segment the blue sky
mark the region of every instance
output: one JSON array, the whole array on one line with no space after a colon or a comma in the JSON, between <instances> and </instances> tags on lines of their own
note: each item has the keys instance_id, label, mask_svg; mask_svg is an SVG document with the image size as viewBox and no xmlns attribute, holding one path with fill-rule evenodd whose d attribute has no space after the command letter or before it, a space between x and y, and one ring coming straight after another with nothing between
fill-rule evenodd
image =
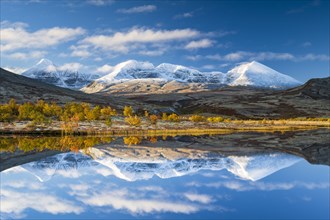
<instances>
[{"instance_id":1,"label":"blue sky","mask_svg":"<svg viewBox=\"0 0 330 220\"><path fill-rule=\"evenodd\" d=\"M132 59L143 61L149 61L156 65L165 62L184 65L196 68L202 71L220 71L225 72L239 63L256 60L280 72L294 77L303 82L311 78L329 76L329 32L330 8L329 1L211 1L114 1L104 0L56 1L30 0L32 1L1 0L1 66L19 72L34 65L42 58L47 58L53 61L58 66L75 69L84 72L109 72L113 66L120 62Z\"/></svg>"}]
</instances>

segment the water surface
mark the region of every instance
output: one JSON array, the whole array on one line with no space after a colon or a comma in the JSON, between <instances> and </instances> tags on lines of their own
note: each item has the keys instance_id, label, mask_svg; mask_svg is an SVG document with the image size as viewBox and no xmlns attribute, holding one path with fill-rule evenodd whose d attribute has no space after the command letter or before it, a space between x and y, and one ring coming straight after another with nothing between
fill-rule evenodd
<instances>
[{"instance_id":1,"label":"water surface","mask_svg":"<svg viewBox=\"0 0 330 220\"><path fill-rule=\"evenodd\" d=\"M298 145L292 150L282 148L283 141L277 143L277 150L265 148L265 143L274 145L275 136L265 134L256 148L242 146L232 140L234 136L172 137L168 138L158 137L152 139L139 137L137 145L127 145L122 138L100 139L93 137L94 142L85 137L73 143L91 143L81 148L77 147L70 150L56 143L69 144L58 138L51 137L54 149L45 148L36 153L31 146L23 152L23 148L27 142L6 138L6 144L12 148L2 148L1 197L1 219L19 219L116 219L149 218L172 219L241 219L245 218L274 219L329 219L329 168L328 161L313 165L306 160L317 161L315 153L313 158L303 157L305 150L297 151ZM28 138L28 140L36 139L36 147L44 146L47 141L36 138ZM243 134L252 142L253 134ZM317 144L323 147L323 139L319 139ZM328 153L324 149L319 147L317 151ZM14 150L11 143L19 149ZM3 138L1 143L5 143Z\"/></svg>"}]
</instances>

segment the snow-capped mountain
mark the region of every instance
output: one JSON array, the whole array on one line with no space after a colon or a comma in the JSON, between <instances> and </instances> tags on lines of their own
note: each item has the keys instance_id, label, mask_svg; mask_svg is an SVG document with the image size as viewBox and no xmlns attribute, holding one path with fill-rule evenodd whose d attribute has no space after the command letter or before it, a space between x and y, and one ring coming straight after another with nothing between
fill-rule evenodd
<instances>
[{"instance_id":1,"label":"snow-capped mountain","mask_svg":"<svg viewBox=\"0 0 330 220\"><path fill-rule=\"evenodd\" d=\"M199 89L194 88L189 90L193 91L217 88L227 85L230 86L249 86L263 88L282 89L296 86L301 84L300 82L289 76L280 73L266 66L255 61L241 64L226 73L218 72L202 72L195 69L179 65L165 63L155 66L148 62L141 62L134 60L129 60L115 66L112 72L96 80L91 84L84 88L82 90L88 93L103 92L144 92L144 85L149 85L150 88L152 84L156 87L155 91L168 92L163 89L167 87L172 88L167 91L170 92L187 89L187 87L190 87L198 85ZM173 88L173 85L167 86L171 82L179 83Z\"/></svg>"},{"instance_id":2,"label":"snow-capped mountain","mask_svg":"<svg viewBox=\"0 0 330 220\"><path fill-rule=\"evenodd\" d=\"M86 74L66 69L60 68L53 64L50 60L43 59L34 66L28 70L22 73L22 75L61 87L77 89L84 88L81 90L90 93L109 91L137 92L154 92L142 87L151 87L154 85L156 91L161 89L169 92L173 92L184 89L191 88L195 91L222 87L226 85L233 86L247 86L278 89L293 87L302 84L289 76L280 73L262 64L255 61L241 64L226 73L218 72L202 72L195 69L179 65L165 63L155 66L149 62L141 62L134 60L130 60L117 64L110 73L103 75L93 73L91 74ZM126 91L125 88L131 88Z\"/></svg>"},{"instance_id":3,"label":"snow-capped mountain","mask_svg":"<svg viewBox=\"0 0 330 220\"><path fill-rule=\"evenodd\" d=\"M242 64L236 67L229 71L226 75L226 83L231 86L252 86L256 87L275 88L284 88L293 87L301 84L302 83L289 76L280 73L260 63L253 61L253 62Z\"/></svg>"},{"instance_id":4,"label":"snow-capped mountain","mask_svg":"<svg viewBox=\"0 0 330 220\"><path fill-rule=\"evenodd\" d=\"M100 75L94 74L86 74L75 71L69 70L71 69L66 69L60 68L53 64L53 62L47 59L41 59L38 63L31 68L22 73L21 75L38 80L61 87L75 89L79 89L85 86L90 83L94 80L100 77Z\"/></svg>"},{"instance_id":5,"label":"snow-capped mountain","mask_svg":"<svg viewBox=\"0 0 330 220\"><path fill-rule=\"evenodd\" d=\"M148 62L141 62L134 60L129 60L115 66L112 72L96 80L96 82L103 83L113 83L131 80L134 79L154 79L156 78L165 81L176 81L184 83L217 83L221 84L224 80L224 74L220 72L216 72L204 73L194 69L179 65L163 63L155 67L154 65Z\"/></svg>"},{"instance_id":6,"label":"snow-capped mountain","mask_svg":"<svg viewBox=\"0 0 330 220\"><path fill-rule=\"evenodd\" d=\"M177 155L173 158L164 157L164 152L159 152L147 157L143 157L139 154L123 154L122 150L117 151L113 149L102 149L92 148L88 150L91 158L82 153L75 154L71 153L64 153L42 159L42 160L22 165L23 168L37 177L41 181L47 181L58 171L71 173L73 169L80 169L84 167L93 167L96 169L107 169L107 175L113 175L121 179L128 181L146 180L156 176L160 178L171 178L196 173L201 170L208 170L219 171L225 169L241 179L247 180L256 181L282 169L293 165L301 159L295 156L283 153L276 153L260 154L245 156L231 156L227 157L219 154L199 151L189 153L189 156L185 153L179 154L173 150L166 155Z\"/></svg>"}]
</instances>

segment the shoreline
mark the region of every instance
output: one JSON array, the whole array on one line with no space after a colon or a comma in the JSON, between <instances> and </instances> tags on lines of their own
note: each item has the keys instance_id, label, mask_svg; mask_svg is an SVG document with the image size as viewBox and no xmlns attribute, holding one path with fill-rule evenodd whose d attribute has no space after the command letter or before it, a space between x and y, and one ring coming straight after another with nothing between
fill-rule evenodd
<instances>
[{"instance_id":1,"label":"shoreline","mask_svg":"<svg viewBox=\"0 0 330 220\"><path fill-rule=\"evenodd\" d=\"M78 128L70 130L63 130L58 125L59 122L53 126L39 126L37 125L33 128L28 128L14 125L8 126L0 126L0 135L43 135L48 136L55 135L53 136L74 135L80 136L93 135L111 135L115 136L136 135L158 136L175 134L182 135L196 135L219 134L225 134L237 132L258 132L262 133L267 132L280 132L300 130L330 129L330 122L323 122L313 123L309 125L296 123L289 123L285 125L281 124L259 124L255 125L249 124L225 123L213 124L211 125L203 123L195 123L193 127L189 124L173 123L169 125L147 126L136 127L124 126L121 125L110 128L98 127L99 123L91 124L86 126L86 124Z\"/></svg>"}]
</instances>

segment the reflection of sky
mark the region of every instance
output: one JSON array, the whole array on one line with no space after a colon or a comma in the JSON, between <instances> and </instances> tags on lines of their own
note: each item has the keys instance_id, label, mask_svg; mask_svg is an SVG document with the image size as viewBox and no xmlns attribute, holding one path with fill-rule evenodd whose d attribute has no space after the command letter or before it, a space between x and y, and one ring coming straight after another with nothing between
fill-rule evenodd
<instances>
[{"instance_id":1,"label":"reflection of sky","mask_svg":"<svg viewBox=\"0 0 330 220\"><path fill-rule=\"evenodd\" d=\"M51 217L66 218L107 218L187 218L205 218L295 218L302 219L329 218L329 167L309 164L305 160L274 173L258 181L248 181L238 177L226 170L203 170L178 177L163 179L156 176L149 179L131 182L120 179L111 174L107 168L101 165L64 170L58 170L49 181L41 182L34 176L26 170L20 167L16 167L1 173L1 218L42 218L47 219Z\"/></svg>"}]
</instances>

